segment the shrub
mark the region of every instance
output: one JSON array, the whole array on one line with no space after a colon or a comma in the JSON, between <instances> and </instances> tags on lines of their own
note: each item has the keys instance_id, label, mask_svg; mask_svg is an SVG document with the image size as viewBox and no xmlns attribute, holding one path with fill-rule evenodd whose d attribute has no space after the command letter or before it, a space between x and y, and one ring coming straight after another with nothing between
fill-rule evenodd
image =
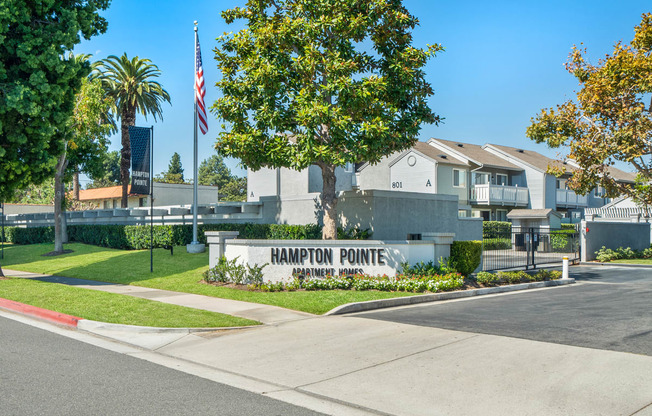
<instances>
[{"instance_id":1,"label":"shrub","mask_svg":"<svg viewBox=\"0 0 652 416\"><path fill-rule=\"evenodd\" d=\"M614 260L626 259L647 258L652 257L652 246L642 251L637 250L633 250L629 247L625 248L620 247L615 250L609 249L608 250L604 245L601 249L595 252L597 260L601 262L608 262Z\"/></svg>"},{"instance_id":2,"label":"shrub","mask_svg":"<svg viewBox=\"0 0 652 416\"><path fill-rule=\"evenodd\" d=\"M406 262L401 264L401 270L400 274L410 276L432 276L454 272L453 268L448 265L446 261L440 261L438 265L434 265L434 261L430 261L426 263L422 261L411 266Z\"/></svg>"},{"instance_id":3,"label":"shrub","mask_svg":"<svg viewBox=\"0 0 652 416\"><path fill-rule=\"evenodd\" d=\"M562 276L562 272L557 270L549 270L544 269L540 270L532 276L536 281L557 280L561 278Z\"/></svg>"},{"instance_id":4,"label":"shrub","mask_svg":"<svg viewBox=\"0 0 652 416\"><path fill-rule=\"evenodd\" d=\"M511 249L511 238L484 238L483 241L483 250L498 250Z\"/></svg>"},{"instance_id":5,"label":"shrub","mask_svg":"<svg viewBox=\"0 0 652 416\"><path fill-rule=\"evenodd\" d=\"M256 264L252 266L245 264L241 264L237 261L239 257L236 257L228 261L224 255L218 261L217 265L204 272L203 277L204 281L211 283L214 282L226 283L259 285L263 283L263 275L262 271L268 264L260 266Z\"/></svg>"},{"instance_id":6,"label":"shrub","mask_svg":"<svg viewBox=\"0 0 652 416\"><path fill-rule=\"evenodd\" d=\"M504 238L510 238L511 230L512 226L511 222L501 221L483 221L483 239Z\"/></svg>"},{"instance_id":7,"label":"shrub","mask_svg":"<svg viewBox=\"0 0 652 416\"><path fill-rule=\"evenodd\" d=\"M467 276L474 272L481 263L482 247L482 241L454 241L451 246L450 251L450 256L448 260L448 263L451 267L464 276Z\"/></svg>"},{"instance_id":8,"label":"shrub","mask_svg":"<svg viewBox=\"0 0 652 416\"><path fill-rule=\"evenodd\" d=\"M483 271L479 272L476 276L476 280L480 283L484 284L489 285L495 284L498 280L498 276L495 274L489 272Z\"/></svg>"},{"instance_id":9,"label":"shrub","mask_svg":"<svg viewBox=\"0 0 652 416\"><path fill-rule=\"evenodd\" d=\"M139 249L148 248L150 243L150 225L131 226L127 225L68 225L69 241L83 243L117 249ZM206 243L205 231L239 231L239 238L250 239L321 239L321 229L320 225L254 224L250 223L236 224L226 223L224 224L202 224L198 226L198 238L200 242ZM153 247L161 247L173 245L182 246L188 244L192 241L192 225L153 225ZM54 227L33 227L29 228L11 227L5 227L5 241L17 244L50 243L54 241ZM360 230L348 231L350 238L363 238L369 235L368 230Z\"/></svg>"},{"instance_id":10,"label":"shrub","mask_svg":"<svg viewBox=\"0 0 652 416\"><path fill-rule=\"evenodd\" d=\"M512 284L516 284L524 282L530 282L532 279L527 272L520 270L522 271L504 271L498 272L498 277L498 281Z\"/></svg>"},{"instance_id":11,"label":"shrub","mask_svg":"<svg viewBox=\"0 0 652 416\"><path fill-rule=\"evenodd\" d=\"M54 241L54 227L30 227L26 228L16 227L5 227L5 242L24 245L31 244L45 243Z\"/></svg>"}]
</instances>

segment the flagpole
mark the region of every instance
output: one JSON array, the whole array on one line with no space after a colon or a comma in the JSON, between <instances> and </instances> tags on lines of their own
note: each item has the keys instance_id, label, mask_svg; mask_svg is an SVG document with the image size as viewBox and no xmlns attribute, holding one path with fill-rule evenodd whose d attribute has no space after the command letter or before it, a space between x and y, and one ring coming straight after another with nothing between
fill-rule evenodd
<instances>
[{"instance_id":1,"label":"flagpole","mask_svg":"<svg viewBox=\"0 0 652 416\"><path fill-rule=\"evenodd\" d=\"M198 238L197 222L198 200L198 169L197 165L198 153L197 114L197 93L196 70L196 56L193 68L194 80L195 80L193 89L194 101L194 123L193 127L194 147L193 170L193 240L187 247L187 252L192 253L200 253L205 251L205 245L199 243ZM198 30L197 25L197 20L194 23L194 42L195 46L194 50L196 55Z\"/></svg>"}]
</instances>

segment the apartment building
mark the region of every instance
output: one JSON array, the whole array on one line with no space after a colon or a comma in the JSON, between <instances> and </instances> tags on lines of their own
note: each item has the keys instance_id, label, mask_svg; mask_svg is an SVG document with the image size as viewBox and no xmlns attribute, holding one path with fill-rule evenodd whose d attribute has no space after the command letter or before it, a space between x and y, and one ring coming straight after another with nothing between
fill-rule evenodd
<instances>
[{"instance_id":1,"label":"apartment building","mask_svg":"<svg viewBox=\"0 0 652 416\"><path fill-rule=\"evenodd\" d=\"M513 208L544 209L553 209L565 217L579 219L582 215L583 209L600 207L610 202L599 188L584 197L567 188L566 182L579 167L572 161L561 163L534 151L493 144L480 145L434 138L424 142L417 142L411 149L386 156L376 164L365 163L349 165L336 169L337 191L366 190L378 190L453 195L458 197L458 213L460 217L480 217L486 220L507 220L507 215ZM295 171L285 168L248 171L248 201L258 201L259 197L274 195L289 197L321 192L321 171L316 165L301 171ZM635 176L614 168L611 173L619 180L633 182ZM564 174L558 178L546 172L549 166L561 167Z\"/></svg>"}]
</instances>

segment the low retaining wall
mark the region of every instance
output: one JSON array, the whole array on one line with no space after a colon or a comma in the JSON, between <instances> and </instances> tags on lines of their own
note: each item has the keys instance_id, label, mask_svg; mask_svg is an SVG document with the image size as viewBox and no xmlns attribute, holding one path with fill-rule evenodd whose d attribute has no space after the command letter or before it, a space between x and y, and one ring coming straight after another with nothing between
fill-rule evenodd
<instances>
[{"instance_id":1,"label":"low retaining wall","mask_svg":"<svg viewBox=\"0 0 652 416\"><path fill-rule=\"evenodd\" d=\"M611 249L624 248L629 247L636 250L642 250L650 247L651 240L649 223L592 221L581 221L581 261L585 262L596 259L595 252L604 247Z\"/></svg>"},{"instance_id":2,"label":"low retaining wall","mask_svg":"<svg viewBox=\"0 0 652 416\"><path fill-rule=\"evenodd\" d=\"M454 234L450 233L431 233L423 235L424 240L408 241L349 240L236 240L237 232L206 232L209 249L209 267L214 267L223 254L227 260L236 259L251 266L267 264L263 271L266 281L276 282L286 280L296 274L305 276L348 275L352 274L385 275L393 276L402 269L401 264L406 262L412 265L416 263L433 261L437 263L439 259L449 257Z\"/></svg>"}]
</instances>

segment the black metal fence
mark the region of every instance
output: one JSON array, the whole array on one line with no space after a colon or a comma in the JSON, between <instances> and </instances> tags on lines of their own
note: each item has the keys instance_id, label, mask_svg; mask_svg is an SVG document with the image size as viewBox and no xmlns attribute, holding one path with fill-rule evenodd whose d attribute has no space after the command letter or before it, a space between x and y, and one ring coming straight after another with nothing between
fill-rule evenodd
<instances>
[{"instance_id":1,"label":"black metal fence","mask_svg":"<svg viewBox=\"0 0 652 416\"><path fill-rule=\"evenodd\" d=\"M522 268L527 269L539 266L561 263L564 257L568 257L570 262L579 261L580 253L580 234L575 230L540 230L536 228L525 229L500 232L494 232L489 235L485 235L483 239L483 271L490 271Z\"/></svg>"}]
</instances>

